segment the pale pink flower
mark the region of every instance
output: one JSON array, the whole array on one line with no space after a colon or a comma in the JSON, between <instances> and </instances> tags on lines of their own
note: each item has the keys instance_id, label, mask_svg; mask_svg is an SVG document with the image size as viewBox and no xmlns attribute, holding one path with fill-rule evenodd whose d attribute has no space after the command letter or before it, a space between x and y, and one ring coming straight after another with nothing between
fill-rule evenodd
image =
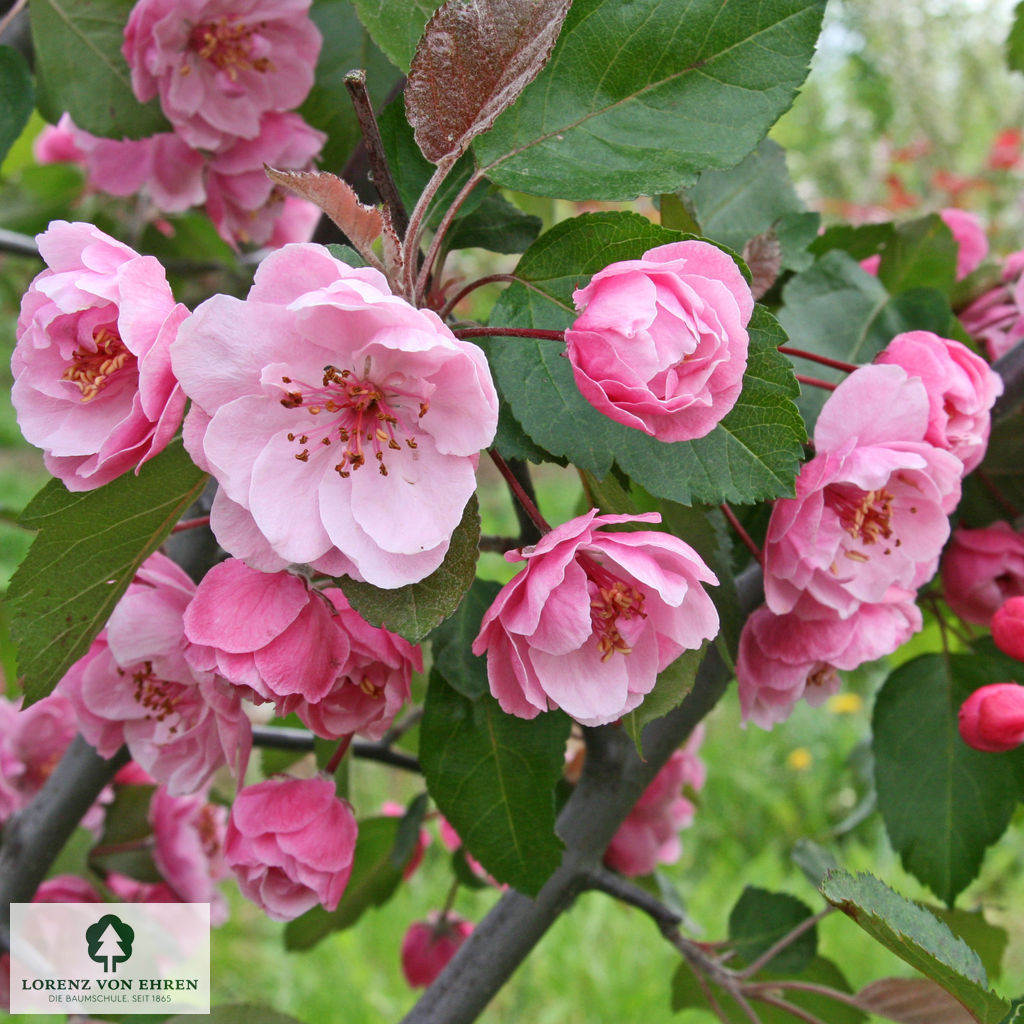
<instances>
[{"instance_id":1,"label":"pale pink flower","mask_svg":"<svg viewBox=\"0 0 1024 1024\"><path fill-rule=\"evenodd\" d=\"M929 405L929 417L925 440L956 455L962 461L965 474L974 469L984 458L991 426L991 408L1003 390L1002 380L984 360L961 343L926 331L913 331L897 335L875 359L875 364L892 364L900 366L911 376L920 378L926 389Z\"/></svg>"},{"instance_id":2,"label":"pale pink flower","mask_svg":"<svg viewBox=\"0 0 1024 1024\"><path fill-rule=\"evenodd\" d=\"M29 442L43 449L46 468L74 492L97 488L129 469L137 469L165 447L179 427L186 400L171 371L169 346L189 310L174 301L161 264L154 257L142 256L89 224L56 221L36 240L48 267L34 279L22 300L12 365L15 380L11 396L22 432Z\"/></svg>"},{"instance_id":3,"label":"pale pink flower","mask_svg":"<svg viewBox=\"0 0 1024 1024\"><path fill-rule=\"evenodd\" d=\"M1024 250L1010 254L1004 261L1001 284L981 295L958 314L965 329L974 341L984 345L991 359L995 360L1013 348L1024 336Z\"/></svg>"},{"instance_id":4,"label":"pale pink flower","mask_svg":"<svg viewBox=\"0 0 1024 1024\"><path fill-rule=\"evenodd\" d=\"M251 742L251 730L234 687L213 673L196 673L186 661L183 613L196 589L189 577L164 555L154 554L146 561L113 612L106 628L87 654L71 668L59 685L75 706L83 736L103 757L110 757L124 742L135 760L175 797L203 790L216 770L226 764L238 775L244 770Z\"/></svg>"},{"instance_id":5,"label":"pale pink flower","mask_svg":"<svg viewBox=\"0 0 1024 1024\"><path fill-rule=\"evenodd\" d=\"M138 99L144 103L159 95L162 109L178 134L191 146L216 151L237 137L251 139L259 135L262 114L298 108L311 88L322 36L307 15L311 0L137 0L125 29L123 52L130 67L133 91Z\"/></svg>"},{"instance_id":6,"label":"pale pink flower","mask_svg":"<svg viewBox=\"0 0 1024 1024\"><path fill-rule=\"evenodd\" d=\"M279 701L294 694L314 703L326 697L349 658L350 646L346 632L338 627L332 605L302 577L287 572L263 573L232 557L207 571L183 615L184 629L189 645L184 656L198 672L215 672L248 691L243 694L258 703Z\"/></svg>"},{"instance_id":7,"label":"pale pink flower","mask_svg":"<svg viewBox=\"0 0 1024 1024\"><path fill-rule=\"evenodd\" d=\"M264 116L259 134L253 139L239 139L209 160L205 172L206 211L221 237L230 244L263 244L271 238L279 219L285 211L285 191L270 180L264 166L290 170L307 169L326 141L324 134L310 127L297 113L272 113Z\"/></svg>"},{"instance_id":8,"label":"pale pink flower","mask_svg":"<svg viewBox=\"0 0 1024 1024\"><path fill-rule=\"evenodd\" d=\"M566 334L567 351L579 390L596 409L614 420L667 442L704 437L732 409L741 391L748 346L747 326L754 306L750 288L732 258L709 242L686 240L649 249L641 259L613 263L596 274L587 286L572 294L580 315Z\"/></svg>"},{"instance_id":9,"label":"pale pink flower","mask_svg":"<svg viewBox=\"0 0 1024 1024\"><path fill-rule=\"evenodd\" d=\"M270 237L265 244L271 248L279 248L291 243L302 243L311 241L322 216L322 210L313 203L293 195L285 195Z\"/></svg>"},{"instance_id":10,"label":"pale pink flower","mask_svg":"<svg viewBox=\"0 0 1024 1024\"><path fill-rule=\"evenodd\" d=\"M802 466L796 482L796 497L775 502L764 546L765 591L768 607L778 615L794 610L806 617L820 617L826 607L846 619L865 603L881 603L892 585L911 592L932 577L950 530L947 515L959 500L962 463L954 456L923 440L929 420L928 396L920 379L910 378L900 366L867 365L850 374L828 398L815 427L816 456Z\"/></svg>"},{"instance_id":11,"label":"pale pink flower","mask_svg":"<svg viewBox=\"0 0 1024 1024\"><path fill-rule=\"evenodd\" d=\"M349 805L336 796L334 780L323 776L310 779L275 778L241 789L232 805L224 855L244 894L275 920L291 920L319 903L329 910L336 908L349 879L358 827Z\"/></svg>"},{"instance_id":12,"label":"pale pink flower","mask_svg":"<svg viewBox=\"0 0 1024 1024\"><path fill-rule=\"evenodd\" d=\"M954 531L942 561L941 576L945 599L954 612L968 622L987 626L997 609L1010 597L1024 596L1024 535L1014 530L1008 522L1001 521L977 530L959 527Z\"/></svg>"},{"instance_id":13,"label":"pale pink flower","mask_svg":"<svg viewBox=\"0 0 1024 1024\"><path fill-rule=\"evenodd\" d=\"M62 162L80 164L84 163L84 155L78 145L75 134L76 129L68 113L64 113L55 125L46 124L33 141L33 156L38 163L43 165Z\"/></svg>"},{"instance_id":14,"label":"pale pink flower","mask_svg":"<svg viewBox=\"0 0 1024 1024\"><path fill-rule=\"evenodd\" d=\"M494 438L498 403L485 358L477 346L457 339L433 312L415 308L390 292L383 276L371 268L354 269L334 259L324 247L292 244L272 253L261 263L246 301L219 294L201 305L185 324L172 353L175 371L193 403L185 427L185 445L199 464L213 473L220 485L211 523L219 541L229 552L268 572L301 562L330 575L346 573L381 587L396 587L422 579L439 566L474 488L478 452Z\"/></svg>"},{"instance_id":15,"label":"pale pink flower","mask_svg":"<svg viewBox=\"0 0 1024 1024\"><path fill-rule=\"evenodd\" d=\"M442 915L433 910L425 921L413 922L407 930L402 942L400 955L403 974L410 987L427 987L434 981L472 932L474 925L453 912L449 911Z\"/></svg>"},{"instance_id":16,"label":"pale pink flower","mask_svg":"<svg viewBox=\"0 0 1024 1024\"><path fill-rule=\"evenodd\" d=\"M974 691L961 706L958 718L959 732L965 743L977 750L988 752L1001 752L1011 750L1024 743L1024 687L1013 681L986 685Z\"/></svg>"},{"instance_id":17,"label":"pale pink flower","mask_svg":"<svg viewBox=\"0 0 1024 1024\"><path fill-rule=\"evenodd\" d=\"M996 612L992 619L991 626L993 639L999 649L1017 660L1024 661L1024 596L1010 597Z\"/></svg>"},{"instance_id":18,"label":"pale pink flower","mask_svg":"<svg viewBox=\"0 0 1024 1024\"><path fill-rule=\"evenodd\" d=\"M323 593L336 610L336 627L346 636L349 646L349 655L328 692L316 702L297 695L285 698L280 705L280 712L285 715L294 712L316 735L333 740L356 732L372 740L380 739L390 727L397 713L410 698L411 672L422 670L422 650L401 637L385 629L372 626L351 606L339 588L329 588Z\"/></svg>"},{"instance_id":19,"label":"pale pink flower","mask_svg":"<svg viewBox=\"0 0 1024 1024\"><path fill-rule=\"evenodd\" d=\"M683 794L686 788L694 792L702 788L705 778L705 768L697 753L703 734L699 727L685 746L672 754L650 783L614 835L604 855L604 863L628 877L650 874L658 864L674 864L683 852L678 833L692 823L695 809L693 803Z\"/></svg>"},{"instance_id":20,"label":"pale pink flower","mask_svg":"<svg viewBox=\"0 0 1024 1024\"><path fill-rule=\"evenodd\" d=\"M486 652L490 689L505 711L526 719L558 706L585 726L610 723L638 706L654 685L657 675L685 650L695 649L719 632L718 614L701 584L718 582L692 547L670 534L650 531L607 533L603 527L630 522L660 522L660 515L598 515L596 508L548 532L536 545L505 554L508 561L526 560L526 566L500 592L483 618L481 629L471 648L476 655Z\"/></svg>"},{"instance_id":21,"label":"pale pink flower","mask_svg":"<svg viewBox=\"0 0 1024 1024\"><path fill-rule=\"evenodd\" d=\"M736 669L739 697L744 721L752 721L765 730L788 718L800 698L817 707L838 690L841 683L835 669L851 670L895 651L922 627L922 615L911 594L893 587L882 602L861 605L846 619L826 609L820 618L806 618L794 613L776 615L763 605L747 618L741 633Z\"/></svg>"}]
</instances>

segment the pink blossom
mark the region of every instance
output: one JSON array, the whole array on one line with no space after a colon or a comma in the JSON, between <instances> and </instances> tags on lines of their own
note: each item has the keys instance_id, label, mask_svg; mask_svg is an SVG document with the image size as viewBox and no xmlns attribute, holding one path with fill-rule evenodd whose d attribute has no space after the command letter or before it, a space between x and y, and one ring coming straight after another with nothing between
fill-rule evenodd
<instances>
[{"instance_id":1,"label":"pink blossom","mask_svg":"<svg viewBox=\"0 0 1024 1024\"><path fill-rule=\"evenodd\" d=\"M279 248L290 243L302 243L311 241L322 216L322 210L313 203L293 195L285 195L271 235L266 243L269 248Z\"/></svg>"},{"instance_id":2,"label":"pink blossom","mask_svg":"<svg viewBox=\"0 0 1024 1024\"><path fill-rule=\"evenodd\" d=\"M1010 597L1024 596L1024 536L1013 529L1009 523L1001 521L980 529L956 528L942 560L941 575L945 599L954 612L967 622L988 625L997 609Z\"/></svg>"},{"instance_id":3,"label":"pink blossom","mask_svg":"<svg viewBox=\"0 0 1024 1024\"><path fill-rule=\"evenodd\" d=\"M788 718L800 698L817 707L838 690L841 683L835 669L851 670L895 651L922 627L922 615L911 594L893 587L881 603L862 604L846 619L825 608L820 618L805 618L795 613L777 615L763 605L746 620L741 634L736 670L743 719L766 729Z\"/></svg>"},{"instance_id":4,"label":"pink blossom","mask_svg":"<svg viewBox=\"0 0 1024 1024\"><path fill-rule=\"evenodd\" d=\"M980 344L984 344L991 359L997 359L1016 345L1024 336L1024 249L1011 254L1004 260L1001 284L981 295L958 314L967 334Z\"/></svg>"},{"instance_id":5,"label":"pink blossom","mask_svg":"<svg viewBox=\"0 0 1024 1024\"><path fill-rule=\"evenodd\" d=\"M183 614L196 589L189 577L165 556L156 553L148 558L116 607L105 629L87 654L71 667L59 686L75 706L83 736L103 757L110 757L124 742L135 760L175 797L204 789L214 772L225 764L238 774L244 770L251 742L251 728L243 713L239 696L227 681L211 673L196 673L186 661Z\"/></svg>"},{"instance_id":6,"label":"pink blossom","mask_svg":"<svg viewBox=\"0 0 1024 1024\"><path fill-rule=\"evenodd\" d=\"M49 878L41 883L33 899L33 903L101 903L102 899L91 884L85 879L78 876L65 874Z\"/></svg>"},{"instance_id":7,"label":"pink blossom","mask_svg":"<svg viewBox=\"0 0 1024 1024\"><path fill-rule=\"evenodd\" d=\"M237 685L247 688L245 695L262 704L296 694L309 701L321 701L331 689L350 652L349 636L337 626L331 604L301 576L284 572L263 574L233 557L213 567L201 581L183 616L185 635L190 644L185 653L189 664L199 672L216 672Z\"/></svg>"},{"instance_id":8,"label":"pink blossom","mask_svg":"<svg viewBox=\"0 0 1024 1024\"><path fill-rule=\"evenodd\" d=\"M228 913L227 904L216 883L229 873L224 858L224 846L228 813L227 808L210 803L202 792L181 797L171 796L164 787L157 787L152 796L148 815L154 838L153 859L164 880L182 902L210 903L211 923L217 925L226 921Z\"/></svg>"},{"instance_id":9,"label":"pink blossom","mask_svg":"<svg viewBox=\"0 0 1024 1024\"><path fill-rule=\"evenodd\" d=\"M430 913L426 921L413 922L406 931L401 948L401 965L407 983L412 987L427 987L434 981L472 932L474 925L451 911L442 915L435 911Z\"/></svg>"},{"instance_id":10,"label":"pink blossom","mask_svg":"<svg viewBox=\"0 0 1024 1024\"><path fill-rule=\"evenodd\" d=\"M72 491L91 490L142 464L164 448L178 428L186 401L170 369L169 346L188 310L175 303L161 266L155 258L141 255L89 224L56 221L36 239L48 268L35 278L22 300L12 364L15 379L11 395L24 437L43 450L46 467Z\"/></svg>"},{"instance_id":11,"label":"pink blossom","mask_svg":"<svg viewBox=\"0 0 1024 1024\"><path fill-rule=\"evenodd\" d=\"M1014 682L1005 682L987 685L975 690L962 705L959 712L959 731L964 742L975 749L988 752L1001 752L1013 749L1024 743L1024 687Z\"/></svg>"},{"instance_id":12,"label":"pink blossom","mask_svg":"<svg viewBox=\"0 0 1024 1024\"><path fill-rule=\"evenodd\" d=\"M920 378L926 389L929 405L929 417L925 440L956 455L963 462L965 474L974 469L984 458L991 426L991 408L1003 389L1002 379L991 370L987 363L961 343L926 331L913 331L897 335L875 359L876 364L893 364L903 367L909 375Z\"/></svg>"},{"instance_id":13,"label":"pink blossom","mask_svg":"<svg viewBox=\"0 0 1024 1024\"><path fill-rule=\"evenodd\" d=\"M295 713L316 735L333 740L356 732L373 740L380 739L390 727L397 713L410 698L411 672L422 670L422 650L398 635L369 624L351 607L340 588L329 588L323 593L336 610L336 626L349 641L349 655L329 691L318 701L307 700L299 696L286 697L279 706L282 714Z\"/></svg>"},{"instance_id":14,"label":"pink blossom","mask_svg":"<svg viewBox=\"0 0 1024 1024\"><path fill-rule=\"evenodd\" d=\"M176 892L164 882L147 883L116 872L109 872L104 880L106 886L119 902L138 903L178 903L182 901Z\"/></svg>"},{"instance_id":15,"label":"pink blossom","mask_svg":"<svg viewBox=\"0 0 1024 1024\"><path fill-rule=\"evenodd\" d=\"M604 861L610 867L629 877L651 874L659 863L670 864L678 861L682 851L678 833L692 823L695 809L693 803L683 794L686 787L695 792L702 788L705 777L705 768L697 753L702 737L702 731L697 731L683 749L675 750L643 793L613 837L604 855Z\"/></svg>"},{"instance_id":16,"label":"pink blossom","mask_svg":"<svg viewBox=\"0 0 1024 1024\"><path fill-rule=\"evenodd\" d=\"M777 615L795 610L806 617L822 617L824 607L847 619L865 603L881 603L892 585L911 592L932 577L950 529L947 516L960 498L961 461L923 440L929 421L929 404L924 385L897 366L868 365L852 373L830 394L814 429L817 455L803 466L796 482L796 498L777 500L770 519L764 550L766 602Z\"/></svg>"},{"instance_id":17,"label":"pink blossom","mask_svg":"<svg viewBox=\"0 0 1024 1024\"><path fill-rule=\"evenodd\" d=\"M174 369L193 403L185 427L185 445L199 464L212 471L220 485L211 523L222 547L263 571L279 570L291 563L307 563L331 576L345 573L385 588L421 580L439 566L474 488L478 451L490 443L497 425L497 399L485 358L476 346L456 339L433 312L416 309L390 292L383 276L371 268L354 269L334 259L324 247L310 244L285 246L264 259L246 301L219 294L203 303L184 325L173 352Z\"/></svg>"},{"instance_id":18,"label":"pink blossom","mask_svg":"<svg viewBox=\"0 0 1024 1024\"><path fill-rule=\"evenodd\" d=\"M125 29L123 53L130 66L133 92L144 103L159 95L162 109L178 133L191 147L217 151L237 137L252 139L260 133L260 117L267 112L291 110L301 104L312 86L314 71L321 44L321 35L308 16L309 0L137 0Z\"/></svg>"},{"instance_id":19,"label":"pink blossom","mask_svg":"<svg viewBox=\"0 0 1024 1024\"><path fill-rule=\"evenodd\" d=\"M1024 596L1010 597L994 614L991 625L993 639L999 649L1017 660L1024 661Z\"/></svg>"},{"instance_id":20,"label":"pink blossom","mask_svg":"<svg viewBox=\"0 0 1024 1024\"><path fill-rule=\"evenodd\" d=\"M55 125L45 125L33 142L33 156L40 165L63 162L80 164L84 162L84 156L77 143L75 135L76 130L69 114L64 113Z\"/></svg>"},{"instance_id":21,"label":"pink blossom","mask_svg":"<svg viewBox=\"0 0 1024 1024\"><path fill-rule=\"evenodd\" d=\"M273 920L291 920L320 902L328 911L336 908L349 879L358 827L349 805L336 797L334 780L328 778L296 779L277 777L242 789L233 803L227 829L225 855L244 895L261 906Z\"/></svg>"},{"instance_id":22,"label":"pink blossom","mask_svg":"<svg viewBox=\"0 0 1024 1024\"><path fill-rule=\"evenodd\" d=\"M962 280L981 265L989 249L988 240L981 222L976 214L954 207L939 210L939 215L950 230L957 247L956 281Z\"/></svg>"},{"instance_id":23,"label":"pink blossom","mask_svg":"<svg viewBox=\"0 0 1024 1024\"><path fill-rule=\"evenodd\" d=\"M718 614L701 584L718 582L692 547L670 534L651 531L605 533L603 527L630 522L660 522L660 515L598 515L596 508L548 532L536 545L506 554L507 561L526 560L526 566L501 590L483 619L481 630L471 647L476 655L486 651L490 689L505 711L526 719L557 706L585 725L611 723L640 704L660 673L685 650L695 649L718 632Z\"/></svg>"},{"instance_id":24,"label":"pink blossom","mask_svg":"<svg viewBox=\"0 0 1024 1024\"><path fill-rule=\"evenodd\" d=\"M307 169L326 141L324 134L310 127L297 113L272 113L264 116L259 134L251 139L239 139L209 160L205 173L206 211L221 237L230 244L262 244L272 237L278 220L284 213L285 191L266 176L265 165L279 169L298 170Z\"/></svg>"},{"instance_id":25,"label":"pink blossom","mask_svg":"<svg viewBox=\"0 0 1024 1024\"><path fill-rule=\"evenodd\" d=\"M698 438L708 434L733 407L741 391L748 346L747 326L754 306L750 288L732 258L708 242L689 240L649 249L641 259L616 262L597 273L587 286L572 294L580 315L566 334L567 351L579 389L591 404L609 418L668 442Z\"/></svg>"}]
</instances>

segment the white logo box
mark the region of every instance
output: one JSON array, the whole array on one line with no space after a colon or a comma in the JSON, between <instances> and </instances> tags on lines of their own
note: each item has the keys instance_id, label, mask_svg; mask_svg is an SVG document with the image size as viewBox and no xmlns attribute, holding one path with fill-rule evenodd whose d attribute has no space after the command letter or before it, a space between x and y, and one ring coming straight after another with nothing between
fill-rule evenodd
<instances>
[{"instance_id":1,"label":"white logo box","mask_svg":"<svg viewBox=\"0 0 1024 1024\"><path fill-rule=\"evenodd\" d=\"M208 1014L210 1009L210 904L188 903L36 903L11 905L11 1013L89 1015L98 1010L126 1013Z\"/></svg>"}]
</instances>

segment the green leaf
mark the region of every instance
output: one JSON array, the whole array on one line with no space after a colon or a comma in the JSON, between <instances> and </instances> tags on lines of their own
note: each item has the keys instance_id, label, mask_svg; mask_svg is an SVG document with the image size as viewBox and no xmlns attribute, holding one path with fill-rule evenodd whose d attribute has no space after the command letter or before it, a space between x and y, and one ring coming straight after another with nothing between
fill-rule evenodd
<instances>
[{"instance_id":1,"label":"green leaf","mask_svg":"<svg viewBox=\"0 0 1024 1024\"><path fill-rule=\"evenodd\" d=\"M1010 1010L999 1024L1022 1024L1024 1021L1024 998L1013 999Z\"/></svg>"},{"instance_id":2,"label":"green leaf","mask_svg":"<svg viewBox=\"0 0 1024 1024\"><path fill-rule=\"evenodd\" d=\"M499 253L520 253L534 243L543 225L540 218L523 212L501 196L494 194L483 198L478 208L456 221L446 240L446 249L453 250L476 247Z\"/></svg>"},{"instance_id":3,"label":"green leaf","mask_svg":"<svg viewBox=\"0 0 1024 1024\"><path fill-rule=\"evenodd\" d=\"M527 895L535 895L561 861L562 844L554 832L555 814L554 789L562 774L570 721L562 712L548 711L530 722L505 714L489 694L472 701L453 690L436 670L431 674L421 729L420 761L431 797L463 841L467 849L498 882L510 884Z\"/></svg>"},{"instance_id":4,"label":"green leaf","mask_svg":"<svg viewBox=\"0 0 1024 1024\"><path fill-rule=\"evenodd\" d=\"M399 78L394 66L375 44L361 24L349 0L317 0L310 9L310 16L321 32L323 44L316 66L314 85L298 111L310 125L326 133L328 138L319 158L320 165L338 175L362 138L355 112L344 83L345 76L352 70L361 69L366 72L366 87L375 108L379 109Z\"/></svg>"},{"instance_id":5,"label":"green leaf","mask_svg":"<svg viewBox=\"0 0 1024 1024\"><path fill-rule=\"evenodd\" d=\"M960 738L956 722L961 704L978 686L1011 678L1020 664L994 651L982 654L924 655L904 664L889 676L877 697L873 717L873 748L878 805L891 841L906 869L949 905L977 875L986 849L1004 833L1020 795L1014 768L1024 755L996 755L971 749Z\"/></svg>"},{"instance_id":6,"label":"green leaf","mask_svg":"<svg viewBox=\"0 0 1024 1024\"><path fill-rule=\"evenodd\" d=\"M797 841L791 853L791 859L800 868L804 875L815 887L819 886L828 872L838 869L839 865L831 851L809 839L804 838Z\"/></svg>"},{"instance_id":7,"label":"green leaf","mask_svg":"<svg viewBox=\"0 0 1024 1024\"><path fill-rule=\"evenodd\" d=\"M919 903L946 924L955 935L963 940L980 958L989 979L996 979L1001 975L1003 958L1009 942L1009 936L1005 929L987 922L982 909L974 910L953 909L924 903Z\"/></svg>"},{"instance_id":8,"label":"green leaf","mask_svg":"<svg viewBox=\"0 0 1024 1024\"><path fill-rule=\"evenodd\" d=\"M501 589L497 582L475 579L462 601L456 613L439 626L431 635L434 666L449 685L464 697L474 700L489 690L486 663L486 657L473 655L470 646L479 632L482 618Z\"/></svg>"},{"instance_id":9,"label":"green leaf","mask_svg":"<svg viewBox=\"0 0 1024 1024\"><path fill-rule=\"evenodd\" d=\"M134 576L139 566L166 538L177 521L202 490L207 477L193 463L178 440L144 466L137 477L130 472L94 491L70 492L56 479L45 486L26 508L19 522L28 528L40 530L25 559L12 578L7 597L11 604L11 632L19 646L19 665L27 705L49 694L74 662L85 654Z\"/></svg>"},{"instance_id":10,"label":"green leaf","mask_svg":"<svg viewBox=\"0 0 1024 1024\"><path fill-rule=\"evenodd\" d=\"M372 625L387 628L415 644L455 611L475 576L480 528L477 500L474 494L467 505L461 522L453 533L450 547L441 566L420 582L389 590L382 589L344 577L336 581L353 607Z\"/></svg>"},{"instance_id":11,"label":"green leaf","mask_svg":"<svg viewBox=\"0 0 1024 1024\"><path fill-rule=\"evenodd\" d=\"M297 1018L277 1011L263 1005L250 1003L236 1003L212 1006L209 1014L204 1017L211 1024L238 1024L243 1021L247 1024L304 1024ZM194 1015L184 1014L169 1018L166 1024L194 1024Z\"/></svg>"},{"instance_id":12,"label":"green leaf","mask_svg":"<svg viewBox=\"0 0 1024 1024\"><path fill-rule=\"evenodd\" d=\"M1006 58L1008 67L1012 70L1024 73L1024 2L1020 2L1015 6L1013 21L1006 43Z\"/></svg>"},{"instance_id":13,"label":"green leaf","mask_svg":"<svg viewBox=\"0 0 1024 1024\"><path fill-rule=\"evenodd\" d=\"M616 0L575 0L547 67L516 102L474 146L480 166L493 181L516 190L573 199L623 199L676 191L704 169L730 167L750 153L788 106L805 77L821 23L824 0L768 0L753 6L745 0L692 0L682 10L676 0L629 4Z\"/></svg>"},{"instance_id":14,"label":"green leaf","mask_svg":"<svg viewBox=\"0 0 1024 1024\"><path fill-rule=\"evenodd\" d=\"M0 93L4 98L4 103L0 107L0 163L4 160L8 152L26 125L34 105L34 92L31 74L25 59L20 52L11 46L0 46Z\"/></svg>"},{"instance_id":15,"label":"green leaf","mask_svg":"<svg viewBox=\"0 0 1024 1024\"><path fill-rule=\"evenodd\" d=\"M139 103L132 92L129 67L121 52L124 29L133 6L131 0L31 0L29 7L36 66L38 105L43 116L55 123L66 110L79 128L101 137L137 139L170 129L156 99L144 105Z\"/></svg>"},{"instance_id":16,"label":"green leaf","mask_svg":"<svg viewBox=\"0 0 1024 1024\"><path fill-rule=\"evenodd\" d=\"M405 0L397 4L390 0L352 0L361 20L379 47L397 67L404 71L409 69L416 46L430 17L441 4L438 0Z\"/></svg>"},{"instance_id":17,"label":"green leaf","mask_svg":"<svg viewBox=\"0 0 1024 1024\"><path fill-rule=\"evenodd\" d=\"M948 991L982 1024L1001 1024L1010 1008L1008 1002L990 990L984 968L976 953L928 911L904 898L873 876L839 871L828 874L821 886L821 891L827 900L850 917L871 936L921 973Z\"/></svg>"},{"instance_id":18,"label":"green leaf","mask_svg":"<svg viewBox=\"0 0 1024 1024\"><path fill-rule=\"evenodd\" d=\"M117 787L114 801L106 808L103 834L89 856L89 865L102 873L114 871L143 882L152 883L164 881L154 861L153 854L152 828L149 818L149 809L156 785L127 785Z\"/></svg>"},{"instance_id":19,"label":"green leaf","mask_svg":"<svg viewBox=\"0 0 1024 1024\"><path fill-rule=\"evenodd\" d=\"M352 871L338 907L332 912L318 905L285 926L284 936L285 948L289 950L309 949L332 932L350 927L371 907L380 906L389 900L401 881L403 871L416 846L403 843L404 859L396 855L403 818L380 816L360 820ZM421 819L422 804L417 805Z\"/></svg>"},{"instance_id":20,"label":"green leaf","mask_svg":"<svg viewBox=\"0 0 1024 1024\"><path fill-rule=\"evenodd\" d=\"M812 253L819 256L833 249L842 250L858 261L879 253L893 236L896 227L891 221L882 223L858 225L838 224L830 226L811 243L809 247Z\"/></svg>"},{"instance_id":21,"label":"green leaf","mask_svg":"<svg viewBox=\"0 0 1024 1024\"><path fill-rule=\"evenodd\" d=\"M639 754L643 756L642 738L643 730L648 723L662 717L678 706L693 687L694 681L705 652L703 647L695 651L686 651L658 675L654 688L645 697L640 706L622 718L622 724L636 746Z\"/></svg>"},{"instance_id":22,"label":"green leaf","mask_svg":"<svg viewBox=\"0 0 1024 1024\"><path fill-rule=\"evenodd\" d=\"M980 527L1006 517L1006 503L1015 508L1024 508L1024 432L1021 428L1021 413L994 422L986 453L979 472L971 474L965 479L963 497L958 510L962 524L974 527Z\"/></svg>"},{"instance_id":23,"label":"green leaf","mask_svg":"<svg viewBox=\"0 0 1024 1024\"><path fill-rule=\"evenodd\" d=\"M729 938L739 958L749 965L802 922L813 915L813 910L800 900L786 893L778 893L747 885L732 910L729 919ZM817 945L817 928L812 926L774 956L766 966L777 974L800 973L815 957Z\"/></svg>"},{"instance_id":24,"label":"green leaf","mask_svg":"<svg viewBox=\"0 0 1024 1024\"><path fill-rule=\"evenodd\" d=\"M930 215L898 225L883 251L877 277L892 296L916 288L934 288L948 295L955 281L958 247L949 228L938 214Z\"/></svg>"},{"instance_id":25,"label":"green leaf","mask_svg":"<svg viewBox=\"0 0 1024 1024\"><path fill-rule=\"evenodd\" d=\"M350 246L338 243L332 243L325 246L334 258L346 264L351 267L359 268L367 266L365 262L358 252Z\"/></svg>"}]
</instances>

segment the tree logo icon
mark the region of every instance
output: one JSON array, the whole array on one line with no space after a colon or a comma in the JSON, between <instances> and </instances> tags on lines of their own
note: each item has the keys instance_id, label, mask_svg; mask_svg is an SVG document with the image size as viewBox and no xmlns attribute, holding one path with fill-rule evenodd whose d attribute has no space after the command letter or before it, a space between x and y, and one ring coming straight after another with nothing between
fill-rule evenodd
<instances>
[{"instance_id":1,"label":"tree logo icon","mask_svg":"<svg viewBox=\"0 0 1024 1024\"><path fill-rule=\"evenodd\" d=\"M88 945L88 954L93 961L104 964L104 973L116 972L117 964L128 960L132 954L132 946L135 934L132 927L113 914L106 914L86 930L85 935Z\"/></svg>"}]
</instances>

